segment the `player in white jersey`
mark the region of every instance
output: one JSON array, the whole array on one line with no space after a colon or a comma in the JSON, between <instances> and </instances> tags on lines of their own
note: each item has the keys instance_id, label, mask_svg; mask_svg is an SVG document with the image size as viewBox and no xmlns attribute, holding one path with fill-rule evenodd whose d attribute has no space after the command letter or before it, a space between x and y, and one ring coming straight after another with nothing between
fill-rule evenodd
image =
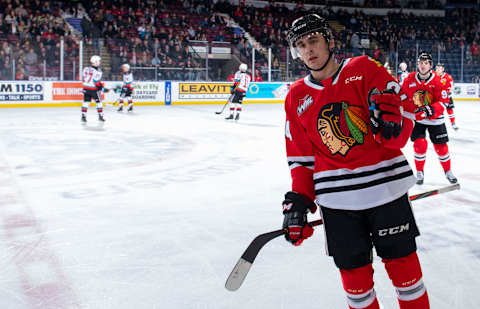
<instances>
[{"instance_id":1,"label":"player in white jersey","mask_svg":"<svg viewBox=\"0 0 480 309\"><path fill-rule=\"evenodd\" d=\"M83 69L82 76L84 98L82 106L82 114L81 121L86 123L87 119L86 118L88 107L92 99L96 102L99 121L105 122L103 114L103 107L102 103L100 99L100 92L103 88L106 93L109 90L105 88L101 80L102 76L100 65L101 60L100 56L95 55L90 58L91 66Z\"/></svg>"},{"instance_id":2,"label":"player in white jersey","mask_svg":"<svg viewBox=\"0 0 480 309\"><path fill-rule=\"evenodd\" d=\"M409 72L407 70L407 64L404 62L403 62L399 64L400 71L401 70L397 76L397 79L400 85L402 85L405 78L408 76Z\"/></svg>"},{"instance_id":3,"label":"player in white jersey","mask_svg":"<svg viewBox=\"0 0 480 309\"><path fill-rule=\"evenodd\" d=\"M130 70L130 66L127 62L121 66L121 67L123 75L123 83L121 89L120 99L119 104L120 105L117 111L119 112L123 111L124 103L124 99L128 101L128 105L127 110L129 112L133 111L133 103L132 99L133 89L133 75L131 71Z\"/></svg>"},{"instance_id":4,"label":"player in white jersey","mask_svg":"<svg viewBox=\"0 0 480 309\"><path fill-rule=\"evenodd\" d=\"M248 67L245 63L241 63L239 67L239 71L236 72L234 76L234 84L231 92L233 97L230 103L230 115L225 119L230 120L234 119L239 121L239 116L242 109L241 105L244 97L245 97L251 78L247 71Z\"/></svg>"}]
</instances>

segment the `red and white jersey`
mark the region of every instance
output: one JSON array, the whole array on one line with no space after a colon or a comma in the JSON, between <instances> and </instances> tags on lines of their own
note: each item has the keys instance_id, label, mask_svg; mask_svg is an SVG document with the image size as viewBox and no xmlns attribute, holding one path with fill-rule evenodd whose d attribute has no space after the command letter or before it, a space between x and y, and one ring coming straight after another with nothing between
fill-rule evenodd
<instances>
[{"instance_id":1,"label":"red and white jersey","mask_svg":"<svg viewBox=\"0 0 480 309\"><path fill-rule=\"evenodd\" d=\"M426 119L419 121L419 123L427 125L438 125L444 123L444 119L443 115L445 106L448 102L448 95L441 82L439 77L435 74L431 73L429 78L425 80L421 80L418 73L412 72L406 78L402 87L403 92L408 96L408 103L406 104L405 113L407 117L414 120L415 119L414 112L417 108L427 105L433 106L434 110L434 115Z\"/></svg>"},{"instance_id":2,"label":"red and white jersey","mask_svg":"<svg viewBox=\"0 0 480 309\"><path fill-rule=\"evenodd\" d=\"M442 84L444 88L447 92L448 96L451 97L451 90L453 86L454 82L453 79L449 73L444 72L441 76L437 74L439 77Z\"/></svg>"},{"instance_id":3,"label":"red and white jersey","mask_svg":"<svg viewBox=\"0 0 480 309\"><path fill-rule=\"evenodd\" d=\"M366 56L344 59L339 69L333 76L319 82L313 81L310 75L292 84L285 100L286 123L285 128L286 151L292 178L292 190L305 195L326 207L336 209L358 210L371 208L390 202L404 195L415 182L412 170L400 149L388 148L375 140L370 126L368 97L375 90L393 89L398 95L400 86L381 64ZM402 100L406 100L406 95L399 94Z\"/></svg>"},{"instance_id":4,"label":"red and white jersey","mask_svg":"<svg viewBox=\"0 0 480 309\"><path fill-rule=\"evenodd\" d=\"M249 83L251 82L251 78L249 74L245 73L246 72L237 71L234 76L234 84L235 90L246 92L248 89Z\"/></svg>"},{"instance_id":5,"label":"red and white jersey","mask_svg":"<svg viewBox=\"0 0 480 309\"><path fill-rule=\"evenodd\" d=\"M94 67L87 67L83 69L82 76L83 88L89 90L99 90L101 85L101 82L102 74L101 70Z\"/></svg>"},{"instance_id":6,"label":"red and white jersey","mask_svg":"<svg viewBox=\"0 0 480 309\"><path fill-rule=\"evenodd\" d=\"M123 73L123 82L122 87L129 88L129 89L133 89L133 75L130 71L126 73Z\"/></svg>"}]
</instances>

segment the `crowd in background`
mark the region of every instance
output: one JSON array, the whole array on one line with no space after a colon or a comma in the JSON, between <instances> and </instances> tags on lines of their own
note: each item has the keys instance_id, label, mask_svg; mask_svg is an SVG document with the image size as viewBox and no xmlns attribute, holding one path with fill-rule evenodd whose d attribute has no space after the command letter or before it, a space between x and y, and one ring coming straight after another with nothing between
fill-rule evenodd
<instances>
[{"instance_id":1,"label":"crowd in background","mask_svg":"<svg viewBox=\"0 0 480 309\"><path fill-rule=\"evenodd\" d=\"M65 4L56 2L35 0L1 0L0 5L0 76L4 79L25 79L28 75L37 74L41 64L45 64L50 68L58 67L60 59L60 39L65 41L64 50L66 56L72 58L78 54L77 39L72 34L70 29L61 15L62 10L65 9ZM11 70L15 59L15 70ZM11 75L15 72L15 76Z\"/></svg>"},{"instance_id":2,"label":"crowd in background","mask_svg":"<svg viewBox=\"0 0 480 309\"><path fill-rule=\"evenodd\" d=\"M0 79L24 79L32 75L40 76L58 70L60 55L60 40L64 39L65 65L70 69L78 59L78 41L83 40L86 49L96 54L106 53L109 57L107 77L113 78L120 74L119 70L121 63L128 63L135 68L151 68L137 71L140 79L226 79L231 72L224 69L226 61L210 61L208 78L205 69L205 59L199 56L194 46L201 46L206 41L212 42L219 41L229 43L240 60L250 65L254 47L258 48L255 54L255 74L260 79L267 79L267 49L272 49L271 69L273 81L291 77L280 74L288 68L294 76L306 74L305 68L300 64L289 59L286 32L293 20L307 12L304 6L310 1L298 1L292 10L277 1L269 1L265 7L259 8L248 5L232 5L228 0L185 0L181 1L161 0L153 2L138 0L100 0L75 2L28 0L5 0L0 2ZM415 66L415 56L418 51L417 42L422 42L420 48L432 53L457 53L463 48L465 57L464 64L480 65L480 23L478 9L447 9L445 17L419 16L402 13L391 13L384 16L368 15L357 9L353 14L343 10L333 11L330 6L336 4L331 1L316 4L329 4L317 12L338 26L333 28L336 41L336 55L338 61L346 57L367 54L384 63L398 63L405 60L411 69ZM421 8L423 2L415 1L408 2L391 0L388 6ZM63 16L81 17L80 30L76 35ZM389 7L382 1L363 1L366 7ZM236 28L226 21L221 13L229 15L241 28ZM428 1L430 8L442 8L437 1ZM254 39L248 39L244 31L248 32ZM362 44L366 39L369 43L368 48Z\"/></svg>"}]
</instances>

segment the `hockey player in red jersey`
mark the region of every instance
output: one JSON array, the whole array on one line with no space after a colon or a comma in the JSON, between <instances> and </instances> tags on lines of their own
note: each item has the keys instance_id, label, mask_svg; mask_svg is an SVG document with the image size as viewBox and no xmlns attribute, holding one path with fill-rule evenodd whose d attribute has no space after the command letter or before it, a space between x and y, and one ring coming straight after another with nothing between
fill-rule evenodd
<instances>
[{"instance_id":1,"label":"hockey player in red jersey","mask_svg":"<svg viewBox=\"0 0 480 309\"><path fill-rule=\"evenodd\" d=\"M451 125L454 130L458 130L458 127L455 122L454 106L454 102L452 96L451 89L453 86L454 81L451 75L445 72L443 63L438 63L436 66L436 73L440 78L440 80L443 86L445 91L447 91L448 97L449 98L447 103L446 104L446 109Z\"/></svg>"},{"instance_id":2,"label":"hockey player in red jersey","mask_svg":"<svg viewBox=\"0 0 480 309\"><path fill-rule=\"evenodd\" d=\"M401 93L401 87L380 63L366 56L350 58L339 64L334 61L333 51L335 43L328 25L323 18L314 13L295 20L287 34L293 58L300 58L311 74L292 84L285 100L286 123L285 128L286 151L292 179L292 190L286 193L282 204L284 217L283 228L287 230L286 239L294 245L299 245L315 231L307 222L307 213L316 211L318 205L324 224L327 254L333 257L334 262L339 269L349 308L379 309L379 305L374 288L372 260L374 247L381 258L396 290L400 309L429 309L429 303L416 250L416 238L419 234L408 196L407 191L415 182L413 172L400 149L407 143L413 126L413 121L402 116L402 107L406 96Z\"/></svg>"},{"instance_id":3,"label":"hockey player in red jersey","mask_svg":"<svg viewBox=\"0 0 480 309\"><path fill-rule=\"evenodd\" d=\"M402 90L408 95L407 113L408 118L415 120L415 125L411 137L414 147L414 156L417 173L417 184L421 185L424 181L424 167L426 158L427 148L426 131L428 130L429 136L445 173L446 177L450 183L456 183L457 179L453 174L451 170L451 160L447 143L449 139L444 121L444 107L449 100L448 95L441 82L439 77L432 72L432 58L430 54L426 53L421 53L418 58L417 65L418 72L409 73L402 86Z\"/></svg>"}]
</instances>

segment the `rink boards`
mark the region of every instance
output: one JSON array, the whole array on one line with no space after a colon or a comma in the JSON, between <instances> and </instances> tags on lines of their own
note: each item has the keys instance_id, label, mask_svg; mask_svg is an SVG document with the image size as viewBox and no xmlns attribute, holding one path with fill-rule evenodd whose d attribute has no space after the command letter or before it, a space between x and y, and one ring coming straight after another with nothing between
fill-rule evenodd
<instances>
[{"instance_id":1,"label":"rink boards","mask_svg":"<svg viewBox=\"0 0 480 309\"><path fill-rule=\"evenodd\" d=\"M137 105L204 104L218 104L225 103L230 96L230 87L233 82L203 82L154 81L150 82L135 82L134 86L133 101ZM0 81L0 107L40 107L63 106L80 106L83 100L82 86L81 82L71 81ZM283 103L290 83L276 83L263 82L250 84L244 103ZM102 92L102 101L106 104L117 102L121 93L113 90L121 86L122 82L105 81L105 87L112 90L108 92Z\"/></svg>"},{"instance_id":2,"label":"rink boards","mask_svg":"<svg viewBox=\"0 0 480 309\"><path fill-rule=\"evenodd\" d=\"M154 81L150 82L136 82L134 86L133 100L136 105L221 104L225 103L230 96L230 87L233 82L194 82L172 81ZM83 99L81 82L71 81L1 81L0 86L0 107L39 107L62 106L80 106ZM243 103L283 103L289 88L290 83L282 82L257 82L250 85ZM455 101L467 100L472 101L479 101L480 91L478 84L456 83L452 91ZM114 90L102 94L102 101L106 104L118 101L120 93ZM111 89L120 87L122 82L105 81L105 87Z\"/></svg>"}]
</instances>

